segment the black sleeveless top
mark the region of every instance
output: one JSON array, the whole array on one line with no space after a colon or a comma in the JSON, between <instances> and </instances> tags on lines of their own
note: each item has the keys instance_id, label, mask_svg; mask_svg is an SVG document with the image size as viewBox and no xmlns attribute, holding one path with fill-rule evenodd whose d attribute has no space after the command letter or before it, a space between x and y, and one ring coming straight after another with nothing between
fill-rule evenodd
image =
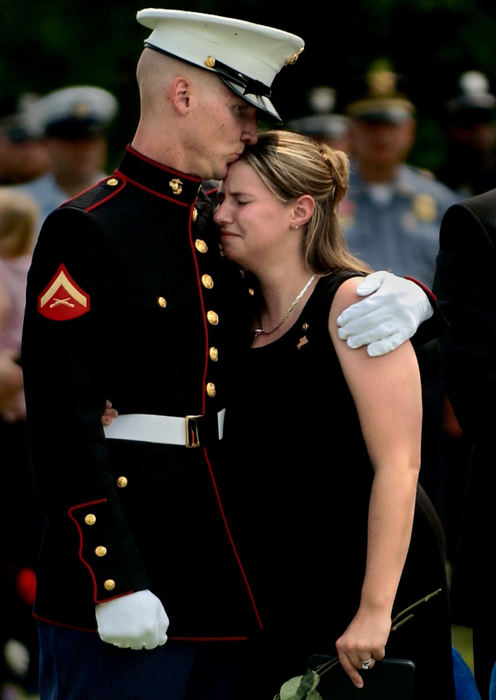
<instances>
[{"instance_id":1,"label":"black sleeveless top","mask_svg":"<svg viewBox=\"0 0 496 700\"><path fill-rule=\"evenodd\" d=\"M324 620L323 609L334 610L336 595L346 595L346 611L338 625L351 621L351 608L358 606L364 569L367 528L367 510L373 473L361 433L355 406L342 373L328 330L329 311L336 290L343 281L357 273L336 273L320 279L295 324L280 338L269 345L249 349L238 359L230 380L231 395L226 415L225 438L228 454L235 455L231 464L230 485L233 524L245 564L266 625L281 627L285 613L285 592L291 598L297 595L305 609L317 602L318 622L329 634L329 620Z\"/></svg>"},{"instance_id":2,"label":"black sleeveless top","mask_svg":"<svg viewBox=\"0 0 496 700\"><path fill-rule=\"evenodd\" d=\"M321 277L294 325L280 338L266 346L249 348L236 359L236 365L230 369L230 397L227 410L224 437L227 459L219 480L225 495L226 513L267 634L283 646L286 639L301 647L303 656L306 652L335 653L334 643L347 627L358 609L365 568L368 510L373 471L364 442L355 405L342 372L328 329L329 311L338 286L357 272L341 271ZM420 489L411 552L398 593L395 612L445 583L442 543L435 533L440 524L425 494ZM451 652L446 597L431 606L423 624L437 625L442 639L435 635L436 674L442 673L443 644L446 670L451 671ZM429 646L420 616L417 645L412 625L406 634L390 636L393 651L400 641L400 652L417 657L417 646ZM436 698L451 698L449 682L444 693Z\"/></svg>"}]
</instances>

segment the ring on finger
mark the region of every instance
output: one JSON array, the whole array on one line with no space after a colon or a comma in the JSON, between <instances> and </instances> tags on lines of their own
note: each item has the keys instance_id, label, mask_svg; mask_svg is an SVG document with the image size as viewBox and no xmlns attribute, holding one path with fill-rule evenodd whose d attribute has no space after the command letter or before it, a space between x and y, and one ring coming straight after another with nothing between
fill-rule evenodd
<instances>
[{"instance_id":1,"label":"ring on finger","mask_svg":"<svg viewBox=\"0 0 496 700\"><path fill-rule=\"evenodd\" d=\"M361 666L362 670L368 670L373 660L371 656L368 659L361 661Z\"/></svg>"}]
</instances>

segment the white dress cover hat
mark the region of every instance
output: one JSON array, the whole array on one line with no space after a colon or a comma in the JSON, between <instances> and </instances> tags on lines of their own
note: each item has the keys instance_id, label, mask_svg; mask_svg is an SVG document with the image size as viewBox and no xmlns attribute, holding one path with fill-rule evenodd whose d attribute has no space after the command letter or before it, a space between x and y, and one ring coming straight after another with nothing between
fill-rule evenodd
<instances>
[{"instance_id":1,"label":"white dress cover hat","mask_svg":"<svg viewBox=\"0 0 496 700\"><path fill-rule=\"evenodd\" d=\"M137 21L153 31L145 41L146 46L218 74L221 80L234 92L272 118L281 119L271 100L271 87L274 79L284 65L295 63L304 46L304 42L300 37L284 31L242 20L201 13L177 10L146 8L137 13Z\"/></svg>"}]
</instances>

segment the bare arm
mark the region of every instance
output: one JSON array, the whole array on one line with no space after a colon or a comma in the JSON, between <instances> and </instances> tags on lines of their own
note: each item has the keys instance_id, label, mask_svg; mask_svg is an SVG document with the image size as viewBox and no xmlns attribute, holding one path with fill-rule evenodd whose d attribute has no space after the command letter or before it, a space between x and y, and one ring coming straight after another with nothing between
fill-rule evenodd
<instances>
[{"instance_id":1,"label":"bare arm","mask_svg":"<svg viewBox=\"0 0 496 700\"><path fill-rule=\"evenodd\" d=\"M362 687L363 682L356 670L367 658L382 659L391 624L391 612L410 541L420 460L421 422L422 418L420 377L415 353L409 342L404 343L393 352L380 357L369 357L365 347L354 351L338 338L336 319L342 310L357 300L355 290L361 279L353 278L341 285L332 304L329 321L329 330L345 377L356 405L363 434L374 471L369 510L366 570L359 609L347 629L336 644L341 663L356 686Z\"/></svg>"}]
</instances>

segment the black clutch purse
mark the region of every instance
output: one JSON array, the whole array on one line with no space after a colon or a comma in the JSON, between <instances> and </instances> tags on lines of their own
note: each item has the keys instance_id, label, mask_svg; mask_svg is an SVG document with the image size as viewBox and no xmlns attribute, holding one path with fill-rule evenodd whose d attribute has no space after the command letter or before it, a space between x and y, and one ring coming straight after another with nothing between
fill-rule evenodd
<instances>
[{"instance_id":1,"label":"black clutch purse","mask_svg":"<svg viewBox=\"0 0 496 700\"><path fill-rule=\"evenodd\" d=\"M371 670L359 671L364 681L364 686L360 689L354 686L336 657L314 655L307 660L309 669L318 671L320 678L317 689L323 700L351 700L355 698L365 700L412 700L414 696L415 665L412 661L404 659L388 658L376 662Z\"/></svg>"},{"instance_id":2,"label":"black clutch purse","mask_svg":"<svg viewBox=\"0 0 496 700\"><path fill-rule=\"evenodd\" d=\"M414 700L415 665L411 660L395 658L385 658L376 662L370 670L360 671L365 684L361 689L354 686L342 667L337 656L315 654L309 657L305 674L291 678L281 686L280 691L273 700L354 700ZM391 631L395 631L406 622L413 617L413 610L419 605L427 602L442 590L437 590L412 604L394 618Z\"/></svg>"}]
</instances>

